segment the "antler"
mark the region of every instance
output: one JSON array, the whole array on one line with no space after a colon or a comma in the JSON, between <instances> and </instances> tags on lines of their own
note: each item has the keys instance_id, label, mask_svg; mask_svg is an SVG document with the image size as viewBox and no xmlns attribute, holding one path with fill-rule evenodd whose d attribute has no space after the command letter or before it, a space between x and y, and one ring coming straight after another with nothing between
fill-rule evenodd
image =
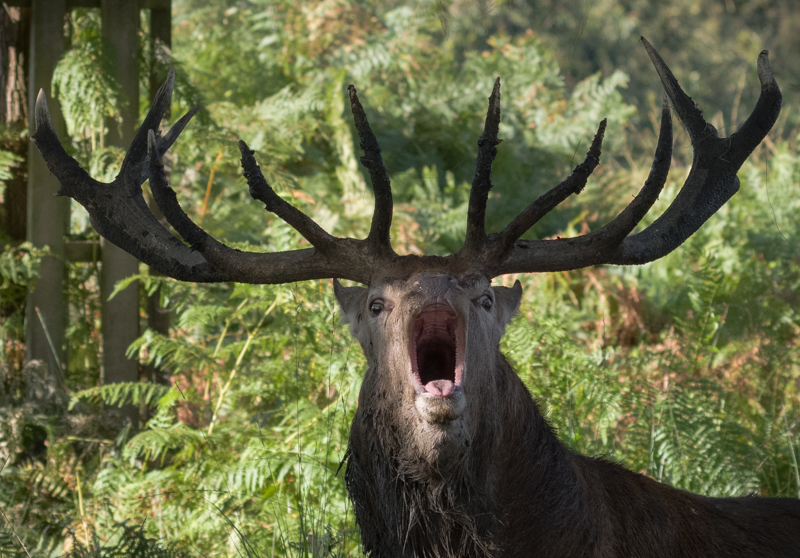
<instances>
[{"instance_id":1,"label":"antler","mask_svg":"<svg viewBox=\"0 0 800 558\"><path fill-rule=\"evenodd\" d=\"M173 143L199 107L194 107L162 137L155 133L169 105L174 84L174 71L170 71L168 78L155 97L153 104L126 155L119 174L109 185L92 179L63 148L52 127L44 93L40 91L36 106L36 132L32 137L50 169L63 185L57 194L71 196L88 210L92 224L101 235L167 276L186 281L203 282L233 281L258 284L271 284L323 278L342 278L369 284L373 272L396 257L389 243L392 203L388 177L376 139L372 133L353 86L349 91L357 128L366 156L361 160L370 170L375 188L376 210L368 239L337 238L329 234L306 215L280 198L266 181L251 151L243 141L239 142L243 169L253 198L265 203L267 208L302 234L314 248L273 253L254 253L233 249L218 241L194 223L179 205L175 193L168 184L160 158ZM141 185L148 178L158 206L168 222L186 241L188 245L173 236L149 211L142 195Z\"/></svg>"},{"instance_id":2,"label":"antler","mask_svg":"<svg viewBox=\"0 0 800 558\"><path fill-rule=\"evenodd\" d=\"M279 197L266 181L249 147L240 140L243 169L252 197L299 232L314 248L273 253L245 252L227 247L196 225L182 209L168 183L160 159L199 108L195 106L162 137L156 131L169 105L174 82L173 70L157 94L153 104L124 159L119 175L109 185L93 180L63 148L52 127L43 91L38 94L35 113L37 129L32 138L51 170L61 182L60 195L69 195L87 208L93 225L101 235L167 276L186 281L205 282L232 281L261 284L271 284L322 278L344 278L368 284L379 274L439 268L451 271L481 270L491 277L509 273L571 270L597 264L642 264L662 257L684 242L739 189L736 172L772 127L780 112L781 94L770 69L766 50L759 55L758 70L762 91L754 111L737 133L723 140L679 86L670 70L646 39L641 38L665 88L659 139L649 177L632 203L602 229L575 238L548 240L521 240L521 236L540 219L570 195L580 193L599 160L606 123L603 119L585 160L564 181L532 203L500 233L485 234L485 211L491 185L491 167L497 152L500 111L500 80L496 80L490 99L469 202L466 238L461 251L448 257L397 256L391 247L392 193L380 149L352 84L348 89L356 127L365 156L360 159L370 173L376 204L367 239L338 238L329 234L305 214ZM677 197L663 214L640 233L629 235L654 203L666 181L672 154L672 125L668 98L690 135L694 153L692 170ZM155 200L168 222L189 245L172 235L148 210L140 187L148 177Z\"/></svg>"},{"instance_id":3,"label":"antler","mask_svg":"<svg viewBox=\"0 0 800 558\"><path fill-rule=\"evenodd\" d=\"M642 37L642 41L659 75L665 90L658 144L649 176L636 198L613 220L599 230L574 238L546 240L520 240L521 235L571 193L579 193L598 162L605 121L601 125L586 159L568 179L536 200L499 234L485 235L480 224L484 251L479 255L472 252L469 228L463 252L465 257L479 258L489 276L523 272L565 271L600 264L632 265L646 263L661 258L679 246L722 206L740 188L736 172L774 125L781 109L781 93L770 69L767 50L760 52L757 66L762 91L753 112L737 132L727 138L720 138L716 129L704 120L701 111L681 88L670 70L649 42ZM628 236L656 200L666 181L672 155L672 131L668 98L689 134L693 148L693 163L691 171L679 193L666 211L649 226L637 234ZM488 189L482 190L483 202L471 195L469 214L482 210ZM494 114L493 93L488 112Z\"/></svg>"}]
</instances>

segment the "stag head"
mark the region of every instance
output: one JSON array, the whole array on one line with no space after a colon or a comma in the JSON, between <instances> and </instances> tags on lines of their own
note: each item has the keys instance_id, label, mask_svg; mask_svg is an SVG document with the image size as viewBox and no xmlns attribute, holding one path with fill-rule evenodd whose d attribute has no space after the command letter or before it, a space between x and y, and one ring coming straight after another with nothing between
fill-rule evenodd
<instances>
[{"instance_id":1,"label":"stag head","mask_svg":"<svg viewBox=\"0 0 800 558\"><path fill-rule=\"evenodd\" d=\"M500 404L496 375L503 358L499 351L499 344L507 323L517 310L522 292L518 281L513 288L492 285L483 273L474 271L452 276L445 270L432 270L405 277L387 277L377 280L368 288L335 286L336 295L353 335L360 343L370 366L362 384L359 408L390 419L375 424L401 425L396 431L386 430L385 437L396 449L405 448L441 472L454 468L465 455L465 449L473 437L474 425Z\"/></svg>"}]
</instances>

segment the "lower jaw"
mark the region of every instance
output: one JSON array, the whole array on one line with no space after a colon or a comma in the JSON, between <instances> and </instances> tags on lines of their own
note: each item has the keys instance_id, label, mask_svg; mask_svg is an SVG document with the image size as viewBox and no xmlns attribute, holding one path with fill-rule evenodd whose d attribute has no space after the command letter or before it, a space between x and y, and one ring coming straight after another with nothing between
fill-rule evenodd
<instances>
[{"instance_id":1,"label":"lower jaw","mask_svg":"<svg viewBox=\"0 0 800 558\"><path fill-rule=\"evenodd\" d=\"M425 422L442 426L446 426L450 423L460 418L466 406L466 401L463 392L459 389L447 397L441 397L425 392L417 394L415 400L415 406L418 413Z\"/></svg>"}]
</instances>

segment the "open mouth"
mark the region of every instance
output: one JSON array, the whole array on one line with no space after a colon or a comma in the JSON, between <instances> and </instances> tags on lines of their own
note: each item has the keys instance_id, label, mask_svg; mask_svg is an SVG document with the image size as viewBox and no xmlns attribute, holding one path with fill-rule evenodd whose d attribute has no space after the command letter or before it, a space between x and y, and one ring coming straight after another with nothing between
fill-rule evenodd
<instances>
[{"instance_id":1,"label":"open mouth","mask_svg":"<svg viewBox=\"0 0 800 558\"><path fill-rule=\"evenodd\" d=\"M438 397L447 397L459 391L462 379L464 346L463 331L455 314L448 305L436 304L425 308L414 320L409 350L413 376L418 386L418 392L422 391Z\"/></svg>"}]
</instances>

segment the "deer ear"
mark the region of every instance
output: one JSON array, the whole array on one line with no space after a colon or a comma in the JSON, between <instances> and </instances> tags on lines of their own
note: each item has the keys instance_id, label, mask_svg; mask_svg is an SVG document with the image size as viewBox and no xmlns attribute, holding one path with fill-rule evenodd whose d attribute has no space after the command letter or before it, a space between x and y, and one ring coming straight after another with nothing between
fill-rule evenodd
<instances>
[{"instance_id":1,"label":"deer ear","mask_svg":"<svg viewBox=\"0 0 800 558\"><path fill-rule=\"evenodd\" d=\"M519 307L522 293L521 283L517 280L512 288L499 286L494 287L494 291L498 310L498 318L502 326L505 326L513 317L516 313Z\"/></svg>"},{"instance_id":2,"label":"deer ear","mask_svg":"<svg viewBox=\"0 0 800 558\"><path fill-rule=\"evenodd\" d=\"M342 321L353 325L357 322L358 313L364 308L364 302L368 292L368 289L361 287L345 287L336 279L334 279L334 292L343 314Z\"/></svg>"}]
</instances>

